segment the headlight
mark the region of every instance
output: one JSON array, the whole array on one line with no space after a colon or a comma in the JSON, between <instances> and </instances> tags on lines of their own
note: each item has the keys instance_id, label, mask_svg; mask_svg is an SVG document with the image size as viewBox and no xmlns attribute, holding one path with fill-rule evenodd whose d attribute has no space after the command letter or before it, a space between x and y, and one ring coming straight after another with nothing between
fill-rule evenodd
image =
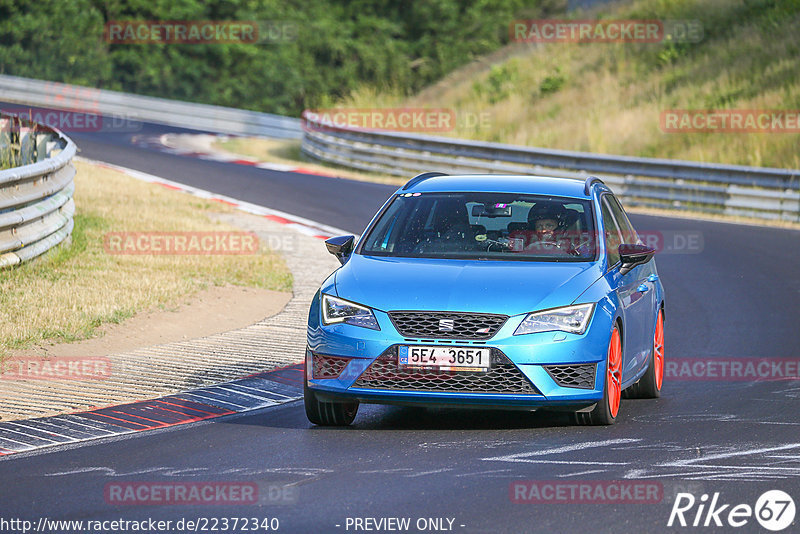
<instances>
[{"instance_id":1,"label":"headlight","mask_svg":"<svg viewBox=\"0 0 800 534\"><path fill-rule=\"evenodd\" d=\"M322 295L322 306L323 324L327 325L339 323L343 323L375 330L381 330L371 309L339 298L327 295Z\"/></svg>"},{"instance_id":2,"label":"headlight","mask_svg":"<svg viewBox=\"0 0 800 534\"><path fill-rule=\"evenodd\" d=\"M540 332L557 331L563 331L571 333L582 334L584 333L591 317L595 304L591 303L564 307L538 312L528 314L516 330L513 335L520 335Z\"/></svg>"}]
</instances>

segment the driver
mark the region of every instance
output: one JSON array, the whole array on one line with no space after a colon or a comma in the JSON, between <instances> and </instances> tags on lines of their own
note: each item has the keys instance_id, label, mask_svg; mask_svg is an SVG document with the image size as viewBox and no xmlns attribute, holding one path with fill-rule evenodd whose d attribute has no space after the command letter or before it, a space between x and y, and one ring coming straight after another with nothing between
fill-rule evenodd
<instances>
[{"instance_id":1,"label":"driver","mask_svg":"<svg viewBox=\"0 0 800 534\"><path fill-rule=\"evenodd\" d=\"M535 220L534 229L538 242L556 242L557 238L555 233L559 225L557 219L549 217L543 217Z\"/></svg>"},{"instance_id":2,"label":"driver","mask_svg":"<svg viewBox=\"0 0 800 534\"><path fill-rule=\"evenodd\" d=\"M528 223L533 232L525 249L528 250L560 252L564 247L561 237L561 224L562 214L558 207L550 205L537 205L532 208L528 216Z\"/></svg>"}]
</instances>

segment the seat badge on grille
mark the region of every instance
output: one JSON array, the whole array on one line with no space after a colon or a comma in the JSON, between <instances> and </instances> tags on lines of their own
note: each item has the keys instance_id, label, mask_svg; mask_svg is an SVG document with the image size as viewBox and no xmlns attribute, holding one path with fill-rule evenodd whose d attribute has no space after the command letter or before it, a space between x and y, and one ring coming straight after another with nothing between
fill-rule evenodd
<instances>
[{"instance_id":1,"label":"seat badge on grille","mask_svg":"<svg viewBox=\"0 0 800 534\"><path fill-rule=\"evenodd\" d=\"M444 332L449 332L454 330L454 319L440 319L438 325L439 323L439 331Z\"/></svg>"}]
</instances>

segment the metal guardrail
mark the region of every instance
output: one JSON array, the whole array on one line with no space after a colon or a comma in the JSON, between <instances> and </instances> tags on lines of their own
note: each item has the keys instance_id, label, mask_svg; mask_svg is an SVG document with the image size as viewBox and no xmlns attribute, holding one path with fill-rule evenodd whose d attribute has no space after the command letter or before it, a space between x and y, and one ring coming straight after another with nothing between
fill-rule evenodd
<instances>
[{"instance_id":1,"label":"metal guardrail","mask_svg":"<svg viewBox=\"0 0 800 534\"><path fill-rule=\"evenodd\" d=\"M353 168L401 176L407 176L426 171L440 171L449 173L530 174L582 179L590 174L597 175L631 206L642 206L800 222L800 170L790 170L701 163L686 161L618 156L545 149L413 134L352 129L322 123L309 114L304 114L304 134L301 148L306 155L324 161Z\"/></svg>"},{"instance_id":2,"label":"metal guardrail","mask_svg":"<svg viewBox=\"0 0 800 534\"><path fill-rule=\"evenodd\" d=\"M75 208L73 200L75 168L70 163L76 152L75 144L60 132L33 124L13 116L0 116L0 153L8 163L11 158L10 153L18 154L19 160L11 162L20 165L0 171L0 268L10 267L39 256L69 238L72 232Z\"/></svg>"},{"instance_id":3,"label":"metal guardrail","mask_svg":"<svg viewBox=\"0 0 800 534\"><path fill-rule=\"evenodd\" d=\"M402 176L433 170L442 172L540 174L583 180L588 174L597 174L630 205L685 210L800 222L800 170L775 169L608 155L545 149L403 133L358 130L317 123L307 114L302 120L256 112L135 95L4 75L0 75L0 100L59 109L82 110L99 114L228 134L302 139L302 151L313 158L353 168Z\"/></svg>"},{"instance_id":4,"label":"metal guardrail","mask_svg":"<svg viewBox=\"0 0 800 534\"><path fill-rule=\"evenodd\" d=\"M0 74L0 101L11 102L54 109L76 110L111 117L119 117L129 121L144 121L192 129L230 134L299 139L302 135L301 120L270 114L225 107L185 102L38 80Z\"/></svg>"}]
</instances>

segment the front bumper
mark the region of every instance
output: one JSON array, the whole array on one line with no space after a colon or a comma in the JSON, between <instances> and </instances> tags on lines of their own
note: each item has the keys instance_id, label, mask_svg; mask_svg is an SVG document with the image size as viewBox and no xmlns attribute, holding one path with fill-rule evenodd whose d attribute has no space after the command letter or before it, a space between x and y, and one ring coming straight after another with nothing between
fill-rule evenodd
<instances>
[{"instance_id":1,"label":"front bumper","mask_svg":"<svg viewBox=\"0 0 800 534\"><path fill-rule=\"evenodd\" d=\"M345 324L323 326L319 320L318 306L312 306L309 319L306 367L307 384L319 397L331 401L358 400L366 403L518 409L558 408L576 410L591 407L603 398L606 354L613 320L610 311L598 306L585 333L581 335L558 332L551 332L513 336L514 331L525 316L512 316L491 339L484 341L426 340L406 338L399 334L386 313L374 310L381 330L372 330ZM482 391L477 387L449 391L436 381L435 387L417 384L406 389L399 381L393 381L390 387L364 387L366 381L358 379L380 358L386 359L397 346L415 344L453 346L488 347L493 349L493 369L495 365L494 353L498 354L514 367L532 387L526 391ZM314 373L314 354L347 358L340 373L334 378L317 378ZM583 369L581 387L563 386L564 374L553 371L563 370L565 366ZM590 365L594 378L585 376Z\"/></svg>"}]
</instances>

